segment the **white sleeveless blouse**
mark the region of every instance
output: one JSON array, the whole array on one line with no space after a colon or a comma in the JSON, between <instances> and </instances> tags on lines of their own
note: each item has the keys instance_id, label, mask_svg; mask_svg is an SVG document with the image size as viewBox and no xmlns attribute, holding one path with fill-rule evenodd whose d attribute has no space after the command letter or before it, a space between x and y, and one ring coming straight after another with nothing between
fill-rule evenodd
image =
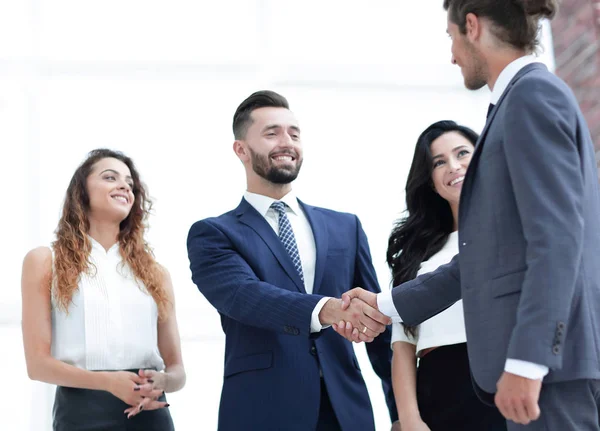
<instances>
[{"instance_id":1,"label":"white sleeveless blouse","mask_svg":"<svg viewBox=\"0 0 600 431\"><path fill-rule=\"evenodd\" d=\"M122 265L118 242L108 252L96 241L90 237L92 248L90 255L91 275L81 274L79 280L79 288L74 294L67 313L57 307L54 294L52 296L52 335L51 352L53 357L76 367L89 370L164 369L164 363L159 353L157 339L158 310L155 302L142 283L137 281L128 265Z\"/></svg>"},{"instance_id":2,"label":"white sleeveless blouse","mask_svg":"<svg viewBox=\"0 0 600 431\"><path fill-rule=\"evenodd\" d=\"M392 339L391 344L397 341L404 341L412 344L416 344L416 351L417 355L423 350L432 347L436 347L457 344L466 342L466 334L462 300L460 300L447 309L427 320L420 325L416 337L405 334L403 326L399 323L394 323L392 327ZM450 233L446 243L441 250L429 259L421 264L418 275L434 271L440 266L449 263L455 255L459 253L458 238L458 231Z\"/></svg>"}]
</instances>

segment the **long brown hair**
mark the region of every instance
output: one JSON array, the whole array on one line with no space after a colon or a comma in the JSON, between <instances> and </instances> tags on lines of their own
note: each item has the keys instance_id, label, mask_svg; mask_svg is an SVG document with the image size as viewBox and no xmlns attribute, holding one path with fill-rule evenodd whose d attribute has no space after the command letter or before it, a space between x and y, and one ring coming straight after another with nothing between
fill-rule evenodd
<instances>
[{"instance_id":1,"label":"long brown hair","mask_svg":"<svg viewBox=\"0 0 600 431\"><path fill-rule=\"evenodd\" d=\"M114 158L121 161L129 168L133 182L132 192L135 198L129 215L120 224L120 231L118 237L120 252L124 264L128 264L137 280L142 282L155 301L161 318L165 317L169 306L169 299L162 283L163 277L162 269L154 258L152 251L144 238L147 220L152 204L132 160L120 152L107 149L97 149L90 152L87 158L76 170L67 189L61 217L56 232L56 240L52 245L54 252L54 267L52 281L54 290L53 294L60 308L67 313L74 293L78 288L79 275L83 273L91 274L94 268L89 259L92 246L88 233L90 227L87 213L91 207L86 185L88 176L96 163L105 158Z\"/></svg>"},{"instance_id":2,"label":"long brown hair","mask_svg":"<svg viewBox=\"0 0 600 431\"><path fill-rule=\"evenodd\" d=\"M397 286L416 277L423 262L428 260L444 247L453 228L455 221L449 203L434 191L432 180L433 161L431 147L434 141L444 134L452 132L458 133L469 141L475 146L479 136L472 130L453 121L444 120L434 123L422 132L417 141L413 158L405 188L407 215L396 222L388 241L387 262L392 272L393 280L393 286ZM417 327L408 326L403 324L405 333L413 337L417 336Z\"/></svg>"}]
</instances>

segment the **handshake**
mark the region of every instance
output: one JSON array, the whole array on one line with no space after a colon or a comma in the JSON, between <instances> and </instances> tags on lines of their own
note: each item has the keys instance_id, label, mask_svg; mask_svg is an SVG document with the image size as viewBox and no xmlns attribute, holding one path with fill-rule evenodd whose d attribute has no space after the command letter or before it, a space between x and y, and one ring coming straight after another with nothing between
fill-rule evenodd
<instances>
[{"instance_id":1,"label":"handshake","mask_svg":"<svg viewBox=\"0 0 600 431\"><path fill-rule=\"evenodd\" d=\"M378 310L377 297L375 293L357 287L343 294L341 299L332 298L326 302L319 314L319 320L322 325L331 325L336 332L350 341L357 342L371 342L377 336L385 331L387 325L392 323L391 318L383 314Z\"/></svg>"}]
</instances>

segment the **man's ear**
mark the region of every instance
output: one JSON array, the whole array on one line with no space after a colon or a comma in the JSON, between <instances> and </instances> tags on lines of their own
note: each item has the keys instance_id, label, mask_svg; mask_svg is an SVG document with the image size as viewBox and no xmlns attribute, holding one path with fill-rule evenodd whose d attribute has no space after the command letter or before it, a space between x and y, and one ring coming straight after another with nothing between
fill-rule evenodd
<instances>
[{"instance_id":1,"label":"man's ear","mask_svg":"<svg viewBox=\"0 0 600 431\"><path fill-rule=\"evenodd\" d=\"M482 33L482 22L480 18L476 15L472 13L468 13L466 16L465 23L466 36L470 42L474 42L480 38Z\"/></svg>"},{"instance_id":2,"label":"man's ear","mask_svg":"<svg viewBox=\"0 0 600 431\"><path fill-rule=\"evenodd\" d=\"M245 143L243 140L235 140L233 144L233 148L234 152L238 157L243 162L249 158L249 153Z\"/></svg>"}]
</instances>

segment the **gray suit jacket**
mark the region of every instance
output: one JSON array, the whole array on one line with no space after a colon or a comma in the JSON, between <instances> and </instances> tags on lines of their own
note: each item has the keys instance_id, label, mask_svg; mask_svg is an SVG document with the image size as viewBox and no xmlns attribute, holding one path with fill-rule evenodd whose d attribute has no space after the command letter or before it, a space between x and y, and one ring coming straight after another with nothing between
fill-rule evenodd
<instances>
[{"instance_id":1,"label":"gray suit jacket","mask_svg":"<svg viewBox=\"0 0 600 431\"><path fill-rule=\"evenodd\" d=\"M459 254L449 264L393 289L394 304L403 320L410 325L418 324L443 310L462 297L463 301L470 363L475 382L486 392L494 393L507 357L549 366L550 371L544 383L588 378L600 379L600 195L593 145L590 134L576 100L567 85L538 62L525 67L516 75L491 113L475 150L463 184L459 213Z\"/></svg>"}]
</instances>

